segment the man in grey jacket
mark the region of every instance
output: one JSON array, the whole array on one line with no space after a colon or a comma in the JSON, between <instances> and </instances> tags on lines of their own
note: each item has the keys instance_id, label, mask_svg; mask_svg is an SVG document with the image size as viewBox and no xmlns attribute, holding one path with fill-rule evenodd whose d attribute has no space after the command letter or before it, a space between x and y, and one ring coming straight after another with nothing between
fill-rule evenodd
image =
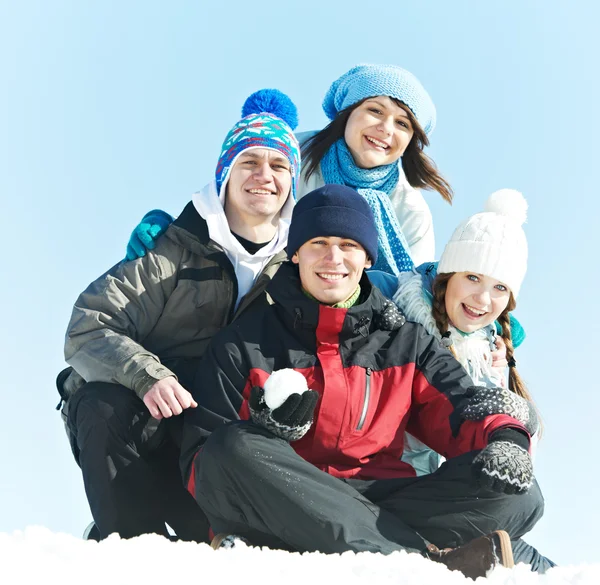
<instances>
[{"instance_id":1,"label":"man in grey jacket","mask_svg":"<svg viewBox=\"0 0 600 585\"><path fill-rule=\"evenodd\" d=\"M265 287L285 257L285 248L301 158L293 131L297 122L294 104L277 90L261 90L246 100L242 117L225 138L214 181L192 199L153 250L131 262L122 261L90 285L76 301L66 335L65 357L71 368L60 375L57 382L64 401L63 412L74 456L81 467L88 501L101 539L115 531L125 538L151 532L167 535L167 523L181 539L208 540L208 525L202 513L183 486L177 469L183 410L197 406L187 389L202 355L213 335L250 307L267 302Z\"/></svg>"}]
</instances>

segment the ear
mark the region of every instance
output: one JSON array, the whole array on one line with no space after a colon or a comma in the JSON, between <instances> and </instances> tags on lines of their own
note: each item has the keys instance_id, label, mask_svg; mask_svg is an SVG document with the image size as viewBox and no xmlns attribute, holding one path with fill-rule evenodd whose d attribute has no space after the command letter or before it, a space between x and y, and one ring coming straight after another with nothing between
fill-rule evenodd
<instances>
[{"instance_id":1,"label":"ear","mask_svg":"<svg viewBox=\"0 0 600 585\"><path fill-rule=\"evenodd\" d=\"M299 264L298 252L297 254L297 252L292 256L291 261L295 264Z\"/></svg>"},{"instance_id":2,"label":"ear","mask_svg":"<svg viewBox=\"0 0 600 585\"><path fill-rule=\"evenodd\" d=\"M367 256L366 260L365 261L365 269L368 269L372 267L372 263L371 259Z\"/></svg>"}]
</instances>

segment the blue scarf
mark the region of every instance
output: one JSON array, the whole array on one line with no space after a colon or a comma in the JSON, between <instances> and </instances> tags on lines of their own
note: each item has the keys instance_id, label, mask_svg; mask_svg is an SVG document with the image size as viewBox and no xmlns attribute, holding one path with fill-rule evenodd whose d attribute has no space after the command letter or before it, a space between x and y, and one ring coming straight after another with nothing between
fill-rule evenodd
<instances>
[{"instance_id":1,"label":"blue scarf","mask_svg":"<svg viewBox=\"0 0 600 585\"><path fill-rule=\"evenodd\" d=\"M391 204L389 196L397 186L399 179L399 162L370 169L362 169L356 165L344 139L342 138L334 143L320 162L321 169L325 183L346 185L355 189L366 199L374 215L378 233L378 258L374 268L397 276L400 272L411 271L414 265L406 240Z\"/></svg>"}]
</instances>

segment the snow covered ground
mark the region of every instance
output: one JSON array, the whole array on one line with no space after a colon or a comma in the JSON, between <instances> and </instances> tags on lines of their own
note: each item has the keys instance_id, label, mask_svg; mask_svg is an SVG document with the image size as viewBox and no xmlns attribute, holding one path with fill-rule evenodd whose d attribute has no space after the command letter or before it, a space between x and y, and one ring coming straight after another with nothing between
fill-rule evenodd
<instances>
[{"instance_id":1,"label":"snow covered ground","mask_svg":"<svg viewBox=\"0 0 600 585\"><path fill-rule=\"evenodd\" d=\"M190 543L172 543L154 534L124 541L115 536L101 543L80 540L70 535L52 533L47 528L34 527L11 534L0 533L0 582L7 585L31 584L92 585L164 585L170 583L191 583L199 585L218 583L249 585L315 585L319 584L364 585L450 585L473 582L462 575L414 554L398 553L387 556L369 553L334 555L314 553L304 555L246 547L214 551L207 546ZM600 564L554 568L545 575L532 574L524 564L509 570L500 567L489 575L487 580L479 579L479 583L497 585L600 585Z\"/></svg>"}]
</instances>

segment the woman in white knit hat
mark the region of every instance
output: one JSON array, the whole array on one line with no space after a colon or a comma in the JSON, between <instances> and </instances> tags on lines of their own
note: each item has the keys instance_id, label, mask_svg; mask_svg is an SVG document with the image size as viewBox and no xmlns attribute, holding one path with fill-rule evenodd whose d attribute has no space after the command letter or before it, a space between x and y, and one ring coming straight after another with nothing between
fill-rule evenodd
<instances>
[{"instance_id":1,"label":"woman in white knit hat","mask_svg":"<svg viewBox=\"0 0 600 585\"><path fill-rule=\"evenodd\" d=\"M399 286L394 298L409 319L419 322L431 333L440 337L462 363L477 385L508 388L530 401L529 395L516 370L510 318L510 312L516 307L516 299L526 272L528 251L527 242L522 226L526 219L527 203L519 191L504 189L491 195L486 203L485 211L471 216L458 226L446 246L437 266L437 276L431 281L435 268L433 264L399 276ZM496 346L497 320L500 326L499 334L506 345L506 357L509 364L509 380L505 379L504 372L492 367L491 352Z\"/></svg>"},{"instance_id":2,"label":"woman in white knit hat","mask_svg":"<svg viewBox=\"0 0 600 585\"><path fill-rule=\"evenodd\" d=\"M462 414L466 420L478 420L490 413L507 413L524 422L533 437L532 446L536 443L540 425L531 397L517 371L514 351L511 312L514 308L527 269L528 245L522 226L526 219L527 202L519 191L505 189L496 192L487 199L484 212L469 217L458 226L446 246L438 264L430 263L400 275L394 300L408 319L422 324L429 333L435 335L455 356L472 378L474 385L473 394ZM404 455L420 474L432 473L439 465L442 459L413 437L408 436L411 452ZM543 571L555 565L521 540L513 544L517 552L522 548L527 555L519 560L531 563L535 570ZM506 377L505 370L492 365L492 352L497 349L498 335L505 345L510 374Z\"/></svg>"}]
</instances>

